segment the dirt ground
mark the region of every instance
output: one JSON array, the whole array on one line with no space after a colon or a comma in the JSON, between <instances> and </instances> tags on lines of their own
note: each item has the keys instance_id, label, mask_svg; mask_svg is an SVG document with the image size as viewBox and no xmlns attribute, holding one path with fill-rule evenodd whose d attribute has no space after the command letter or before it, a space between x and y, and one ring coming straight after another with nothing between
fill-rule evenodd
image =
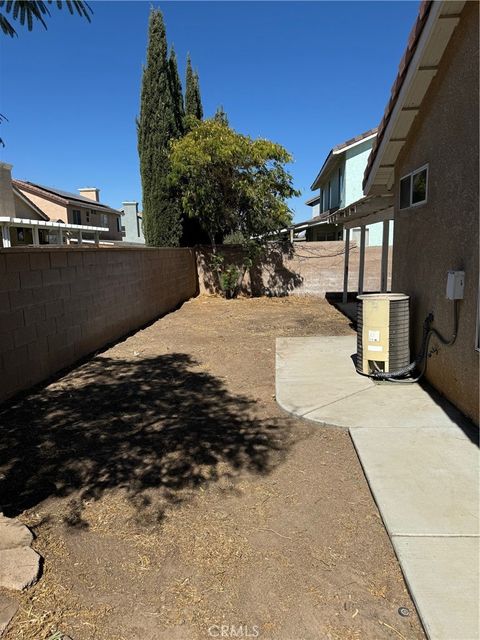
<instances>
[{"instance_id":1,"label":"dirt ground","mask_svg":"<svg viewBox=\"0 0 480 640\"><path fill-rule=\"evenodd\" d=\"M76 640L201 640L218 637L258 637L262 640L340 640L425 638L418 618L349 436L346 430L319 427L286 415L274 401L275 340L276 336L341 335L351 332L348 321L322 298L302 298L225 300L200 296L109 350L104 351L49 386L15 402L0 413L0 499L5 515L18 517L35 531L34 547L44 558L43 576L37 585L18 596L21 606L5 636L6 640L45 640L58 630ZM411 610L406 618L398 614L399 606Z\"/></svg>"}]
</instances>

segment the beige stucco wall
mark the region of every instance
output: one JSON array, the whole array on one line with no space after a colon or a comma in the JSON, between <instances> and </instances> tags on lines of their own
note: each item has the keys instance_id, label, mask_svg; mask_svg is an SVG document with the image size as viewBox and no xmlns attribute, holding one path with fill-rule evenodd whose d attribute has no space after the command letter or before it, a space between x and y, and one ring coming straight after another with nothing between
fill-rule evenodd
<instances>
[{"instance_id":1,"label":"beige stucco wall","mask_svg":"<svg viewBox=\"0 0 480 640\"><path fill-rule=\"evenodd\" d=\"M427 379L443 394L462 411L478 424L479 354L476 348L477 309L479 292L478 259L479 170L478 88L478 3L466 3L459 25L455 31L442 60L439 70L426 96L395 169L396 180L395 235L393 263L393 290L411 295L413 340L415 352L419 349L424 318L432 310L435 315L435 326L447 337L453 330L453 303L445 298L447 270L465 270L465 299L459 303L459 330L456 343L449 348L432 339L430 346L436 348L428 361ZM428 202L424 205L400 211L398 207L399 177L429 163Z\"/></svg>"},{"instance_id":2,"label":"beige stucco wall","mask_svg":"<svg viewBox=\"0 0 480 640\"><path fill-rule=\"evenodd\" d=\"M53 221L62 220L63 222L68 223L67 211L67 207L50 201L42 197L23 190L20 188L18 189L27 196L26 197L39 207L39 209L43 212Z\"/></svg>"},{"instance_id":3,"label":"beige stucco wall","mask_svg":"<svg viewBox=\"0 0 480 640\"><path fill-rule=\"evenodd\" d=\"M193 250L185 248L167 249L133 248L15 248L0 250L0 290L2 298L0 313L0 402L16 393L40 382L83 357L168 312L197 293L197 277Z\"/></svg>"},{"instance_id":4,"label":"beige stucco wall","mask_svg":"<svg viewBox=\"0 0 480 640\"><path fill-rule=\"evenodd\" d=\"M15 217L19 218L34 219L34 220L43 219L40 215L19 196L14 192Z\"/></svg>"}]
</instances>

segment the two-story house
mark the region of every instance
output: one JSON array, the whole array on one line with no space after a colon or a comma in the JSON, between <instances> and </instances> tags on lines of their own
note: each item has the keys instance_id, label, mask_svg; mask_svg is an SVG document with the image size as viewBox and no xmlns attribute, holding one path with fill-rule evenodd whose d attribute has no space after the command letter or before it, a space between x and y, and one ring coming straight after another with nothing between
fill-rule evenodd
<instances>
[{"instance_id":1,"label":"two-story house","mask_svg":"<svg viewBox=\"0 0 480 640\"><path fill-rule=\"evenodd\" d=\"M62 192L50 193L44 196L46 189L30 183L12 180L11 171L12 165L0 161L0 248L23 246L59 245L76 243L91 242L97 244L105 241L105 236L111 239L106 241L111 245L113 239L118 239L117 224L120 213L100 203L86 207L90 200ZM64 194L61 198L58 193Z\"/></svg>"},{"instance_id":2,"label":"two-story house","mask_svg":"<svg viewBox=\"0 0 480 640\"><path fill-rule=\"evenodd\" d=\"M12 179L12 185L52 221L67 224L86 226L84 238L88 238L88 227L99 227L109 229L102 232L102 240L122 241L121 218L121 212L99 201L99 188L89 188L79 189L79 195L63 191L58 189L20 180Z\"/></svg>"},{"instance_id":3,"label":"two-story house","mask_svg":"<svg viewBox=\"0 0 480 640\"><path fill-rule=\"evenodd\" d=\"M362 182L369 155L377 135L377 129L372 129L353 138L335 146L329 153L311 187L312 191L319 190L318 194L305 203L313 208L312 219L318 220L319 224L307 227L306 239L311 241L334 240L341 240L344 236L342 225L333 223L327 219L330 214L338 209L342 209L357 201L363 197ZM382 223L368 225L366 232L366 246L378 246L382 244ZM352 239L359 241L360 229L352 229Z\"/></svg>"}]
</instances>

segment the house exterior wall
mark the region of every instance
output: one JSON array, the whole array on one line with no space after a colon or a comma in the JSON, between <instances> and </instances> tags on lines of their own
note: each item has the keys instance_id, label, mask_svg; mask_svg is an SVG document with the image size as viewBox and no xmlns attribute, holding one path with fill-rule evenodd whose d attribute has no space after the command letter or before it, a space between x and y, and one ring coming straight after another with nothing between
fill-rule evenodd
<instances>
[{"instance_id":1,"label":"house exterior wall","mask_svg":"<svg viewBox=\"0 0 480 640\"><path fill-rule=\"evenodd\" d=\"M61 220L66 223L68 223L67 206L52 202L42 197L19 188L20 191L25 194L27 198L33 202L43 212L48 216L50 220L55 221Z\"/></svg>"},{"instance_id":2,"label":"house exterior wall","mask_svg":"<svg viewBox=\"0 0 480 640\"><path fill-rule=\"evenodd\" d=\"M38 213L16 194L13 192L14 199L14 203L15 217L20 218L33 219L35 220L42 219L38 214Z\"/></svg>"},{"instance_id":3,"label":"house exterior wall","mask_svg":"<svg viewBox=\"0 0 480 640\"><path fill-rule=\"evenodd\" d=\"M10 217L14 215L15 206L11 181L11 165L6 163L0 162L0 216Z\"/></svg>"},{"instance_id":4,"label":"house exterior wall","mask_svg":"<svg viewBox=\"0 0 480 640\"><path fill-rule=\"evenodd\" d=\"M123 204L124 210L122 214L121 221L122 226L126 229L123 237L124 241L134 243L145 244L145 240L143 230L143 224L141 216L138 215L138 203L134 202L125 202Z\"/></svg>"},{"instance_id":5,"label":"house exterior wall","mask_svg":"<svg viewBox=\"0 0 480 640\"><path fill-rule=\"evenodd\" d=\"M320 186L321 192L331 189L330 208L342 208L357 201L363 197L362 182L369 155L375 138L371 138L345 151L337 164L323 180ZM372 225L368 225L367 246L381 246L383 237L383 223L377 223ZM318 207L317 213L312 213L312 217L321 213L329 207L324 207L324 199ZM392 245L393 231L393 225L391 222L389 244ZM339 169L342 177L340 184ZM345 231L342 236L345 237Z\"/></svg>"},{"instance_id":6,"label":"house exterior wall","mask_svg":"<svg viewBox=\"0 0 480 640\"><path fill-rule=\"evenodd\" d=\"M363 193L362 184L364 173L369 155L375 138L371 138L345 151L345 160L344 201L343 206L347 206L363 197Z\"/></svg>"},{"instance_id":7,"label":"house exterior wall","mask_svg":"<svg viewBox=\"0 0 480 640\"><path fill-rule=\"evenodd\" d=\"M370 152L374 142L374 138L363 142L357 146L347 150L345 154L344 202L342 206L347 206L355 202L363 197L362 181ZM383 228L382 223L377 223L372 225L368 225L368 242L367 246L382 246Z\"/></svg>"},{"instance_id":8,"label":"house exterior wall","mask_svg":"<svg viewBox=\"0 0 480 640\"><path fill-rule=\"evenodd\" d=\"M20 391L39 383L85 356L170 311L197 293L197 276L193 250L185 248L165 249L129 248L45 248L0 249L0 290L2 297L0 319L0 403Z\"/></svg>"},{"instance_id":9,"label":"house exterior wall","mask_svg":"<svg viewBox=\"0 0 480 640\"><path fill-rule=\"evenodd\" d=\"M119 231L117 227L117 218L121 217L113 213L105 212L98 210L92 209L85 205L86 206L69 205L67 208L68 223L75 224L73 210L80 211L81 224L85 225L104 226L102 222L102 214L104 213L107 217L107 224L109 231L101 233L101 240L115 240L117 241L122 240L121 226ZM87 219L87 212L90 212L88 218L90 219Z\"/></svg>"},{"instance_id":10,"label":"house exterior wall","mask_svg":"<svg viewBox=\"0 0 480 640\"><path fill-rule=\"evenodd\" d=\"M479 370L477 336L479 283L478 268L479 136L478 121L479 96L478 75L478 2L465 4L461 18L441 61L439 70L428 91L395 168L395 236L393 264L393 291L406 293L411 297L413 348L416 354L421 344L423 320L431 310L435 316L435 325L445 337L453 332L453 303L445 298L447 270L465 270L465 297L459 304L458 338L452 347L443 346L433 337L430 346L435 348L428 361L426 378L443 394L478 425ZM401 177L427 163L429 167L427 204L399 211L399 181Z\"/></svg>"}]
</instances>

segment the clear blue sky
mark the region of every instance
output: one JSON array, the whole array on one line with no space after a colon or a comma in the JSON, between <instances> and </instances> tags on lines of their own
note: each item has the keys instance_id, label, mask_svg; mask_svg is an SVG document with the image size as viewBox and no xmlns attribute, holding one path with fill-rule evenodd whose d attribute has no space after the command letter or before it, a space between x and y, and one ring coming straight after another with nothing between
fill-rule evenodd
<instances>
[{"instance_id":1,"label":"clear blue sky","mask_svg":"<svg viewBox=\"0 0 480 640\"><path fill-rule=\"evenodd\" d=\"M169 42L175 45L182 79L187 51L199 73L204 110L208 117L222 103L234 128L253 137L264 136L284 145L295 157L291 170L302 196L291 203L297 221L310 217L311 210L302 203L312 195L309 188L331 146L379 124L418 6L418 2L167 2L159 3L165 18ZM87 186L100 187L102 201L119 208L123 200L142 200L136 146L135 118L138 112L142 65L145 59L150 2L90 2L94 12L92 23L53 8L46 32L40 24L32 33L18 26L19 37L11 40L0 34L0 112L10 120L0 126L0 135L7 144L0 157L14 165L13 176L71 191Z\"/></svg>"}]
</instances>

